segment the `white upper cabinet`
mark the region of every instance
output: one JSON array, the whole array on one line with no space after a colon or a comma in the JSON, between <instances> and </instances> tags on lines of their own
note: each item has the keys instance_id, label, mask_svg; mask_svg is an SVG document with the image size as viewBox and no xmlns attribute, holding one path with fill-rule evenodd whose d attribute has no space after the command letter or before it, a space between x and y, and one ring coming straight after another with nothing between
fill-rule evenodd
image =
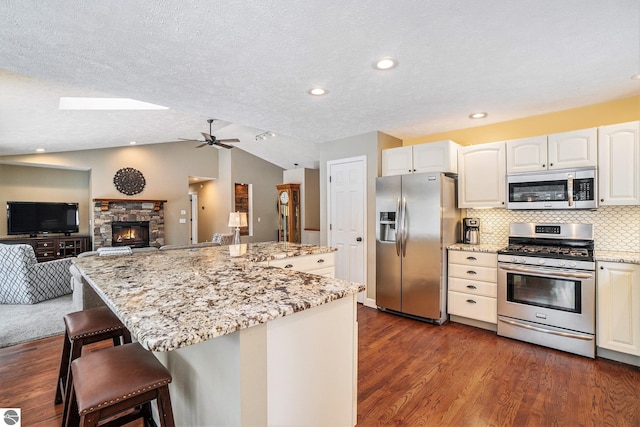
<instances>
[{"instance_id":1,"label":"white upper cabinet","mask_svg":"<svg viewBox=\"0 0 640 427\"><path fill-rule=\"evenodd\" d=\"M506 142L506 148L507 174L515 173L547 170L548 166L547 157L547 135L515 140L510 140Z\"/></svg>"},{"instance_id":2,"label":"white upper cabinet","mask_svg":"<svg viewBox=\"0 0 640 427\"><path fill-rule=\"evenodd\" d=\"M640 121L625 123L600 127L598 131L598 143L599 185L600 205L640 205Z\"/></svg>"},{"instance_id":3,"label":"white upper cabinet","mask_svg":"<svg viewBox=\"0 0 640 427\"><path fill-rule=\"evenodd\" d=\"M444 172L457 173L457 150L459 145L452 141L442 141L388 149L382 151L382 176L398 175L425 172Z\"/></svg>"},{"instance_id":4,"label":"white upper cabinet","mask_svg":"<svg viewBox=\"0 0 640 427\"><path fill-rule=\"evenodd\" d=\"M548 169L562 169L586 167L597 167L597 128L586 129L555 134L548 135Z\"/></svg>"},{"instance_id":5,"label":"white upper cabinet","mask_svg":"<svg viewBox=\"0 0 640 427\"><path fill-rule=\"evenodd\" d=\"M506 145L507 173L534 172L549 170L589 167L596 167L598 162L597 145L597 128L592 128L581 130L533 137L507 141Z\"/></svg>"},{"instance_id":6,"label":"white upper cabinet","mask_svg":"<svg viewBox=\"0 0 640 427\"><path fill-rule=\"evenodd\" d=\"M505 141L461 147L458 151L458 208L491 207L505 207L505 184L506 180Z\"/></svg>"},{"instance_id":7,"label":"white upper cabinet","mask_svg":"<svg viewBox=\"0 0 640 427\"><path fill-rule=\"evenodd\" d=\"M404 147L400 147L382 150L382 176L399 175L412 173L413 167L413 146L406 146Z\"/></svg>"}]
</instances>

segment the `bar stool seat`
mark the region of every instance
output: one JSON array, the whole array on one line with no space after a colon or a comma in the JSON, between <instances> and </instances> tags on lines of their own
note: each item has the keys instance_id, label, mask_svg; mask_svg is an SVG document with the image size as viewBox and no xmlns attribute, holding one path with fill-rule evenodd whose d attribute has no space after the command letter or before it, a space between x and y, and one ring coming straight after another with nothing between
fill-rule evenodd
<instances>
[{"instance_id":1,"label":"bar stool seat","mask_svg":"<svg viewBox=\"0 0 640 427\"><path fill-rule=\"evenodd\" d=\"M114 345L131 342L131 336L129 331L107 306L70 313L64 316L65 328L65 333L56 390L55 403L63 403L63 395L67 399L68 394L66 387L70 373L71 362L81 356L83 346L89 344L109 339L113 340ZM66 415L67 407L64 412Z\"/></svg>"},{"instance_id":2,"label":"bar stool seat","mask_svg":"<svg viewBox=\"0 0 640 427\"><path fill-rule=\"evenodd\" d=\"M109 425L122 425L139 418L145 418L145 424L153 425L150 402L156 399L161 426L173 427L174 423L168 386L172 379L171 375L152 353L146 350L139 343L131 343L94 352L75 360L71 363L72 375L69 385L71 390L69 404L68 426L96 426L101 419L110 418ZM117 416L120 418L110 419Z\"/></svg>"}]
</instances>

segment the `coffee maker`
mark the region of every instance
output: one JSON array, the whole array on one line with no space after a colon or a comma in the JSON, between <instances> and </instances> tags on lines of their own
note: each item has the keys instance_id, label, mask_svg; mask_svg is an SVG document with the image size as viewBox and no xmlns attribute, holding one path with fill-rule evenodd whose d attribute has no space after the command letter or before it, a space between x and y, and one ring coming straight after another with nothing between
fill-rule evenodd
<instances>
[{"instance_id":1,"label":"coffee maker","mask_svg":"<svg viewBox=\"0 0 640 427\"><path fill-rule=\"evenodd\" d=\"M468 244L480 244L480 223L478 218L463 218L463 243Z\"/></svg>"}]
</instances>

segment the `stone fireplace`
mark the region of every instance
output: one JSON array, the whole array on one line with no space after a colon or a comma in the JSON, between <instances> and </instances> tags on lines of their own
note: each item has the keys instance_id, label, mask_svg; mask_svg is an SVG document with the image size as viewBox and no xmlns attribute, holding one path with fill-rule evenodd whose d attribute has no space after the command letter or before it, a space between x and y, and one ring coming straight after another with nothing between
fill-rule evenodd
<instances>
[{"instance_id":1,"label":"stone fireplace","mask_svg":"<svg viewBox=\"0 0 640 427\"><path fill-rule=\"evenodd\" d=\"M164 204L166 200L103 199L102 199L94 199L93 214L93 250L104 247L120 246L124 245L132 247L159 247L165 244L164 239L165 228L164 221ZM120 223L128 223L138 228L121 230L117 227ZM143 239L143 242L133 241ZM114 231L113 224L117 225ZM131 233L133 231L133 240Z\"/></svg>"}]
</instances>

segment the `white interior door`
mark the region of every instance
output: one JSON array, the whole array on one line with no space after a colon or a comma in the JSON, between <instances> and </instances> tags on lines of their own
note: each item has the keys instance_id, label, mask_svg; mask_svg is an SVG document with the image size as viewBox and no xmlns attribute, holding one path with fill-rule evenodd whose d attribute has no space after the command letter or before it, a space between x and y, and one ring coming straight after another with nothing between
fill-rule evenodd
<instances>
[{"instance_id":1,"label":"white interior door","mask_svg":"<svg viewBox=\"0 0 640 427\"><path fill-rule=\"evenodd\" d=\"M191 215L190 222L191 220L190 235L190 243L194 244L198 243L198 197L197 193L190 193Z\"/></svg>"},{"instance_id":2,"label":"white interior door","mask_svg":"<svg viewBox=\"0 0 640 427\"><path fill-rule=\"evenodd\" d=\"M329 245L338 248L335 258L336 278L366 284L366 265L365 261L366 245L366 215L366 158L361 157L331 161L327 163L329 181L328 186L328 210ZM361 293L358 297L358 302L363 302L365 296Z\"/></svg>"}]
</instances>

